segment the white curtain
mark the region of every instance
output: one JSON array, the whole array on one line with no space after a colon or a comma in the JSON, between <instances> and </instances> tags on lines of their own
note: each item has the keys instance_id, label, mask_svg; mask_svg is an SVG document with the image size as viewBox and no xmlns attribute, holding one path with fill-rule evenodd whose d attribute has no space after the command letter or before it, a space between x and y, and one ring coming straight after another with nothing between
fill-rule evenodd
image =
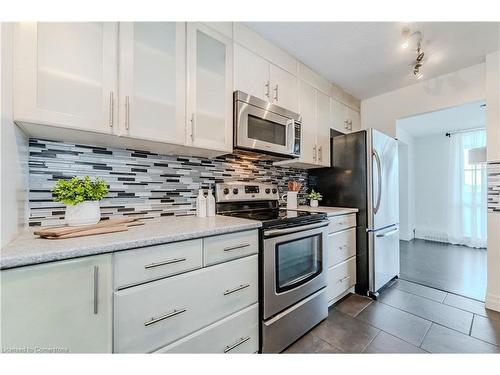
<instances>
[{"instance_id":1,"label":"white curtain","mask_svg":"<svg viewBox=\"0 0 500 375\"><path fill-rule=\"evenodd\" d=\"M455 244L459 244L477 248L485 248L487 244L487 179L485 163L475 164L469 163L468 150L486 146L486 130L451 134L450 157L449 196L448 209L448 242Z\"/></svg>"}]
</instances>

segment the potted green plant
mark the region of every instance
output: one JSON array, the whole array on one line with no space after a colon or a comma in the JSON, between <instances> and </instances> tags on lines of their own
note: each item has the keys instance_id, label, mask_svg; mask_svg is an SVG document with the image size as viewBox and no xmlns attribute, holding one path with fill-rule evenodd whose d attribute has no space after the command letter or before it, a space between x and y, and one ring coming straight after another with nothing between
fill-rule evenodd
<instances>
[{"instance_id":1,"label":"potted green plant","mask_svg":"<svg viewBox=\"0 0 500 375\"><path fill-rule=\"evenodd\" d=\"M322 200L322 196L319 192L315 192L314 189L307 195L307 197L310 201L310 206L313 207L318 207L318 202Z\"/></svg>"},{"instance_id":2,"label":"potted green plant","mask_svg":"<svg viewBox=\"0 0 500 375\"><path fill-rule=\"evenodd\" d=\"M104 180L98 177L93 182L88 175L82 178L74 177L69 180L63 179L58 180L52 192L55 201L61 202L66 205L65 220L67 225L71 226L88 225L96 224L101 219L99 201L107 195L108 191L108 185Z\"/></svg>"}]
</instances>

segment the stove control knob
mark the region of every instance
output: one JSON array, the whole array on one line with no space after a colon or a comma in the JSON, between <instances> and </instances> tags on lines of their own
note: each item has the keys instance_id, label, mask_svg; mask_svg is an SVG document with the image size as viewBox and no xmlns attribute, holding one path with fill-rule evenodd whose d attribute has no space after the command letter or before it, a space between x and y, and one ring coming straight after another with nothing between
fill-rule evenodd
<instances>
[{"instance_id":1,"label":"stove control knob","mask_svg":"<svg viewBox=\"0 0 500 375\"><path fill-rule=\"evenodd\" d=\"M277 189L275 188L273 188L272 191L273 194L276 194L277 193Z\"/></svg>"},{"instance_id":2,"label":"stove control knob","mask_svg":"<svg viewBox=\"0 0 500 375\"><path fill-rule=\"evenodd\" d=\"M266 188L265 191L266 194L270 194L271 190L272 189Z\"/></svg>"},{"instance_id":3,"label":"stove control knob","mask_svg":"<svg viewBox=\"0 0 500 375\"><path fill-rule=\"evenodd\" d=\"M233 188L233 192L232 190L233 194L237 195L235 194L238 194L238 189L237 188Z\"/></svg>"},{"instance_id":4,"label":"stove control knob","mask_svg":"<svg viewBox=\"0 0 500 375\"><path fill-rule=\"evenodd\" d=\"M224 188L223 191L223 192L225 195L229 194L229 189L228 188Z\"/></svg>"}]
</instances>

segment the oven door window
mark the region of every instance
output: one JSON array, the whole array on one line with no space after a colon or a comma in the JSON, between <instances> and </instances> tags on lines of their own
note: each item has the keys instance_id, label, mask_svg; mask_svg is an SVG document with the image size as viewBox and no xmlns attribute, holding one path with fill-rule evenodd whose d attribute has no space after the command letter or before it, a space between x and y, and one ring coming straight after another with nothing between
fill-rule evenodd
<instances>
[{"instance_id":1,"label":"oven door window","mask_svg":"<svg viewBox=\"0 0 500 375\"><path fill-rule=\"evenodd\" d=\"M286 146L286 132L287 126L282 124L262 119L248 114L248 138L283 146Z\"/></svg>"},{"instance_id":2,"label":"oven door window","mask_svg":"<svg viewBox=\"0 0 500 375\"><path fill-rule=\"evenodd\" d=\"M276 244L275 250L276 254L276 292L279 293L295 288L311 280L322 272L322 254L321 233L315 235L291 241Z\"/></svg>"}]
</instances>

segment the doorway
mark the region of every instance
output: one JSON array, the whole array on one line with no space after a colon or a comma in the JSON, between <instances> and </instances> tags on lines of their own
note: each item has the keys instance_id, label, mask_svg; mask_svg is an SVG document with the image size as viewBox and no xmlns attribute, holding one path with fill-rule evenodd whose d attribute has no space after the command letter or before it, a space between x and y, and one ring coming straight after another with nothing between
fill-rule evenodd
<instances>
[{"instance_id":1,"label":"doorway","mask_svg":"<svg viewBox=\"0 0 500 375\"><path fill-rule=\"evenodd\" d=\"M487 199L486 162L486 115L484 102L476 102L401 119L397 123L397 136L399 145L400 199L400 226L401 278L463 296L484 301L486 288Z\"/></svg>"}]
</instances>

